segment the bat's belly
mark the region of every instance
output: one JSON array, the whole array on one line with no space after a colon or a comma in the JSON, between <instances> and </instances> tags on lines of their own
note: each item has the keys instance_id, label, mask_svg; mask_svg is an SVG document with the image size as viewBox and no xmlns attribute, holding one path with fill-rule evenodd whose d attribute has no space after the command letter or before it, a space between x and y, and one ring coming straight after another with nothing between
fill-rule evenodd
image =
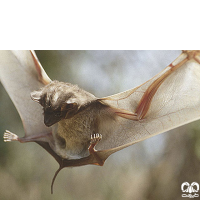
<instances>
[{"instance_id":1,"label":"bat's belly","mask_svg":"<svg viewBox=\"0 0 200 200\"><path fill-rule=\"evenodd\" d=\"M77 159L88 156L89 154L88 148L90 144L90 139L91 135L95 132L93 127L91 121L86 118L83 121L83 117L82 120L78 120L78 121L69 119L63 120L53 126L53 133L54 141L55 141L52 148L53 148L55 152L63 158L68 159Z\"/></svg>"}]
</instances>

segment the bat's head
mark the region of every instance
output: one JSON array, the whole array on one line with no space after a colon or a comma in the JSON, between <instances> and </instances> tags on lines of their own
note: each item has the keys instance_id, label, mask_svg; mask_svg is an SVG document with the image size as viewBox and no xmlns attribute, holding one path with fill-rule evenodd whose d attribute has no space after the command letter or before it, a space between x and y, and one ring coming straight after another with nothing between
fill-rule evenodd
<instances>
[{"instance_id":1,"label":"bat's head","mask_svg":"<svg viewBox=\"0 0 200 200\"><path fill-rule=\"evenodd\" d=\"M42 106L44 111L44 121L45 125L49 127L50 126L60 121L60 120L70 118L77 114L80 109L85 107L87 105L92 101L96 99L95 96L79 88L78 86L67 83L55 81L52 81L52 82L44 87L38 91L35 91L31 93L31 98Z\"/></svg>"}]
</instances>

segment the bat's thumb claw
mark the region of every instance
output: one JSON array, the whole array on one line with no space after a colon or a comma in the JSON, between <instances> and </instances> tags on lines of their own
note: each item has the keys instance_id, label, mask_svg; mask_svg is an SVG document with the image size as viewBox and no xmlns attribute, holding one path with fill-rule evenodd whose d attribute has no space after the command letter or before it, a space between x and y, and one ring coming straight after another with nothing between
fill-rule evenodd
<instances>
[{"instance_id":1,"label":"bat's thumb claw","mask_svg":"<svg viewBox=\"0 0 200 200\"><path fill-rule=\"evenodd\" d=\"M19 138L17 135L7 130L6 130L3 137L4 138L4 142L17 141Z\"/></svg>"}]
</instances>

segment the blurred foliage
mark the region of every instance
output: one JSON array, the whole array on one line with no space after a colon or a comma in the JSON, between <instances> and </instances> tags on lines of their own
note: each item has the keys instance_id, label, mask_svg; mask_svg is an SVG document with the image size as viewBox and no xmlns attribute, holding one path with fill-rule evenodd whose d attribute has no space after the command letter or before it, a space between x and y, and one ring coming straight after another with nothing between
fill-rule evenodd
<instances>
[{"instance_id":1,"label":"blurred foliage","mask_svg":"<svg viewBox=\"0 0 200 200\"><path fill-rule=\"evenodd\" d=\"M50 194L50 186L51 180L58 166L54 159L44 151L41 147L34 143L21 144L16 142L9 143L5 143L0 138L0 199L5 200L19 199L24 200L79 199L85 200L94 199L107 199L111 200L130 199L150 199L154 200L161 199L182 199L181 184L186 181L190 183L195 181L200 183L200 128L199 121L193 123L154 137L134 145L114 154L108 159L103 167L93 166L86 166L74 168L66 168L60 172L55 182L53 195ZM36 51L40 61L49 76L53 79L77 84L84 89L100 97L106 96L132 88L144 82L160 71L179 55L180 51ZM2 136L5 129L9 129L23 137L24 132L21 121L18 114L4 88L0 85L0 131Z\"/></svg>"}]
</instances>

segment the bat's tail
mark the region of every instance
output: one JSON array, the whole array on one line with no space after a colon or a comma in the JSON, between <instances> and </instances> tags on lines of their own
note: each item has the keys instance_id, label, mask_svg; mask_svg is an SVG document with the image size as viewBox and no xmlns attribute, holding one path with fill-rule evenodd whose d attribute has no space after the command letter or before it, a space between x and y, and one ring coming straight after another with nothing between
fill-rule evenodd
<instances>
[{"instance_id":1,"label":"bat's tail","mask_svg":"<svg viewBox=\"0 0 200 200\"><path fill-rule=\"evenodd\" d=\"M52 180L51 187L51 194L53 194L53 186L56 178L58 174L61 170L62 168L63 170L63 166L61 164L59 168L57 171L56 171L54 176Z\"/></svg>"}]
</instances>

